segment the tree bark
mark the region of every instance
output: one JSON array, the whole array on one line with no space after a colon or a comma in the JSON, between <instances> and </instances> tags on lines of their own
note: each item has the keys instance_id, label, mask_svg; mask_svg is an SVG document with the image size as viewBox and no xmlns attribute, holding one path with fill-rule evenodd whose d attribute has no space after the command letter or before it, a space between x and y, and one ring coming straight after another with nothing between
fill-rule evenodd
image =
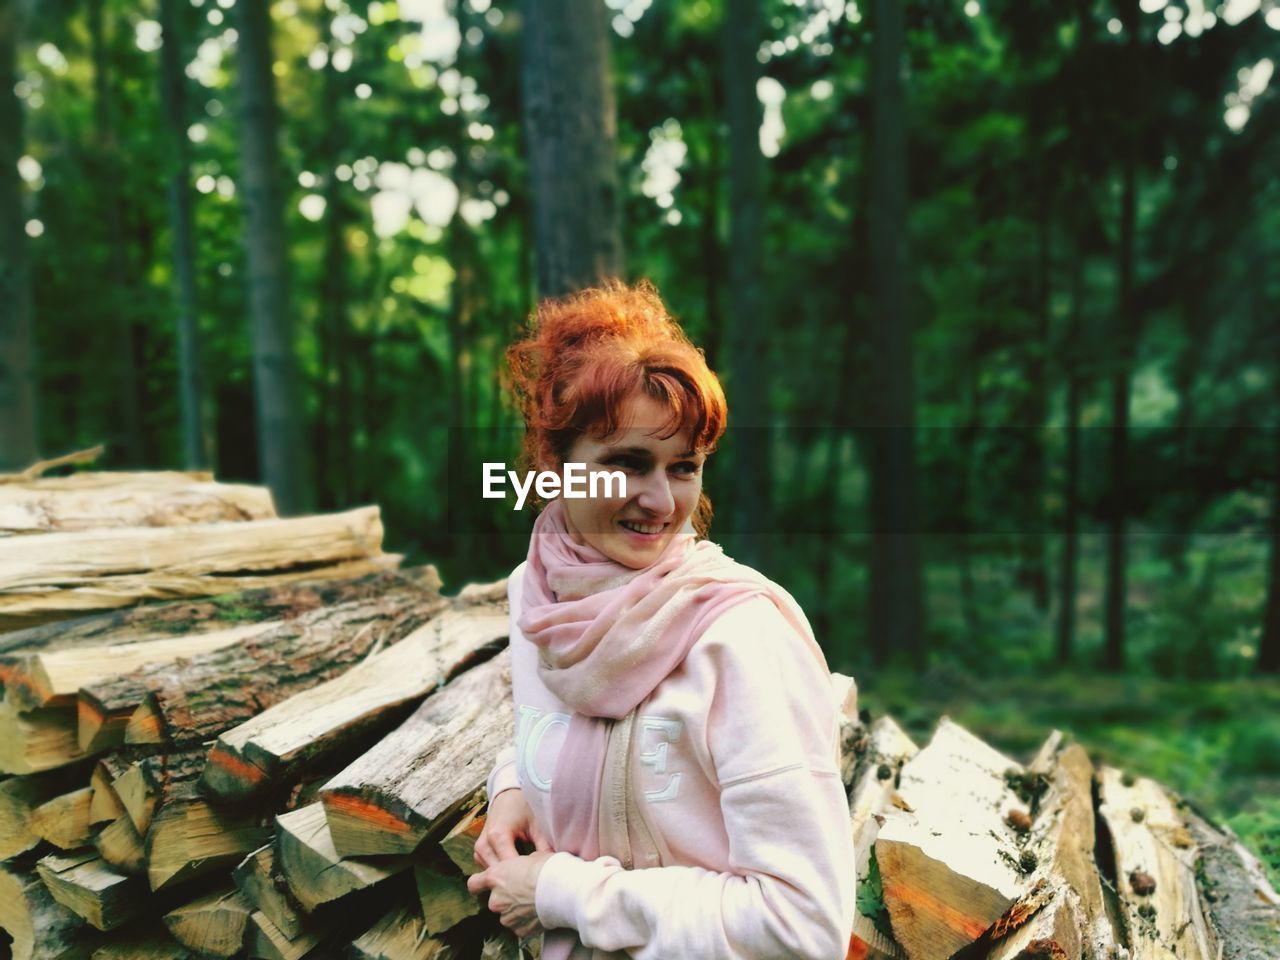
<instances>
[{"instance_id":1,"label":"tree bark","mask_svg":"<svg viewBox=\"0 0 1280 960\"><path fill-rule=\"evenodd\" d=\"M500 749L513 738L515 721L509 691L510 657L506 652L467 672L427 700L406 722L326 784L321 794L335 846L345 857L412 852L444 819L456 816L483 786L484 777Z\"/></svg>"},{"instance_id":2,"label":"tree bark","mask_svg":"<svg viewBox=\"0 0 1280 960\"><path fill-rule=\"evenodd\" d=\"M273 78L268 3L241 3L236 6L240 26L237 48L241 110L241 192L245 206L248 295L254 362L258 458L263 477L272 489L282 516L310 512L313 500L294 346L278 140L279 118Z\"/></svg>"},{"instance_id":3,"label":"tree bark","mask_svg":"<svg viewBox=\"0 0 1280 960\"><path fill-rule=\"evenodd\" d=\"M1105 643L1104 668L1116 671L1125 669L1126 595L1129 427L1130 383L1137 336L1133 299L1133 272L1136 207L1136 175L1133 157L1124 160L1119 249L1118 253L1120 285L1119 296L1118 339L1110 388L1111 421L1110 432L1110 470L1106 534Z\"/></svg>"},{"instance_id":4,"label":"tree bark","mask_svg":"<svg viewBox=\"0 0 1280 960\"><path fill-rule=\"evenodd\" d=\"M536 253L537 286L541 296L560 296L623 273L623 250L620 227L620 189L616 152L616 112L609 70L609 52L605 7L596 0L522 0L523 45L522 110L528 150Z\"/></svg>"},{"instance_id":5,"label":"tree bark","mask_svg":"<svg viewBox=\"0 0 1280 960\"><path fill-rule=\"evenodd\" d=\"M126 260L119 191L121 165L115 131L103 0L89 0L88 19L92 50L98 189L106 227L110 275L106 279L106 308L112 313L113 339L116 361L115 383L118 423L123 458L131 465L140 466L144 459L141 413L138 396L139 381L135 358L135 333L131 317L130 279Z\"/></svg>"},{"instance_id":6,"label":"tree bark","mask_svg":"<svg viewBox=\"0 0 1280 960\"><path fill-rule=\"evenodd\" d=\"M179 368L179 388L183 443L183 461L187 469L201 469L209 464L209 426L205 398L201 340L198 321L195 270L195 249L192 202L189 183L190 165L185 83L180 22L186 5L177 0L161 0L160 13L163 35L161 54L161 85L171 150L168 200L174 276L173 287Z\"/></svg>"},{"instance_id":7,"label":"tree bark","mask_svg":"<svg viewBox=\"0 0 1280 960\"><path fill-rule=\"evenodd\" d=\"M23 203L23 187L16 167L23 152L22 110L16 94L16 52L20 27L19 0L0 0L0 471L21 469L38 459L36 393L32 306Z\"/></svg>"},{"instance_id":8,"label":"tree bark","mask_svg":"<svg viewBox=\"0 0 1280 960\"><path fill-rule=\"evenodd\" d=\"M1271 514L1269 524L1269 551L1267 595L1262 636L1255 667L1258 673L1275 675L1280 673L1280 432L1273 429L1274 461L1277 468L1272 487Z\"/></svg>"},{"instance_id":9,"label":"tree bark","mask_svg":"<svg viewBox=\"0 0 1280 960\"><path fill-rule=\"evenodd\" d=\"M320 286L323 339L323 384L324 428L319 435L323 502L342 508L352 501L351 471L353 462L351 361L349 348L347 250L345 235L348 213L344 203L342 183L335 174L346 133L341 114L342 81L331 56L326 60L323 89L325 124L321 147L322 162L327 173L324 190L325 210L324 271ZM325 21L325 35L333 44L331 14Z\"/></svg>"},{"instance_id":10,"label":"tree bark","mask_svg":"<svg viewBox=\"0 0 1280 960\"><path fill-rule=\"evenodd\" d=\"M1081 374L1074 352L1080 333L1084 291L1084 273L1083 254L1078 254L1073 281L1073 298L1071 318L1066 339L1069 345L1066 357L1066 450L1063 485L1062 553L1060 559L1058 613L1056 627L1056 657L1058 663L1064 665L1070 662L1074 646L1077 593L1080 459Z\"/></svg>"},{"instance_id":11,"label":"tree bark","mask_svg":"<svg viewBox=\"0 0 1280 960\"><path fill-rule=\"evenodd\" d=\"M768 424L769 388L765 355L766 329L764 324L763 163L759 142L761 108L756 87L760 72L757 54L762 35L759 0L728 0L724 13L722 68L728 132L729 250L730 309L735 321L729 332L729 386L735 424L732 511L735 554L747 564L760 565L765 559L767 541L761 536L771 530L769 467L771 440Z\"/></svg>"},{"instance_id":12,"label":"tree bark","mask_svg":"<svg viewBox=\"0 0 1280 960\"><path fill-rule=\"evenodd\" d=\"M211 739L281 701L347 672L378 646L396 644L441 610L444 602L435 594L409 584L371 600L317 611L236 645L173 663L148 666L115 682L97 685L94 692L141 686L147 693L126 727L126 743L189 743Z\"/></svg>"},{"instance_id":13,"label":"tree bark","mask_svg":"<svg viewBox=\"0 0 1280 960\"><path fill-rule=\"evenodd\" d=\"M873 318L871 333L873 383L870 396L869 467L871 548L869 585L870 639L873 653L879 664L900 656L922 667L925 657L922 628L922 584L917 542L915 431L915 402L911 321L908 301L907 158L902 71L902 7L896 0L876 0L872 60L872 124L869 171L869 242L872 271Z\"/></svg>"}]
</instances>

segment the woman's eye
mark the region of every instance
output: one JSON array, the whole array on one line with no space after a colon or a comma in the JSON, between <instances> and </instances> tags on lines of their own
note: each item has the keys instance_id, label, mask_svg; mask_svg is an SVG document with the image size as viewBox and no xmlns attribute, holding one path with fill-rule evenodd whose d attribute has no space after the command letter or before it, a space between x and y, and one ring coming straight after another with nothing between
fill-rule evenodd
<instances>
[{"instance_id":1,"label":"woman's eye","mask_svg":"<svg viewBox=\"0 0 1280 960\"><path fill-rule=\"evenodd\" d=\"M628 455L617 455L604 461L605 466L616 466L625 470L638 471L643 467L638 457Z\"/></svg>"},{"instance_id":2,"label":"woman's eye","mask_svg":"<svg viewBox=\"0 0 1280 960\"><path fill-rule=\"evenodd\" d=\"M672 469L677 473L687 476L691 476L696 474L700 468L698 463L688 461L675 464Z\"/></svg>"}]
</instances>

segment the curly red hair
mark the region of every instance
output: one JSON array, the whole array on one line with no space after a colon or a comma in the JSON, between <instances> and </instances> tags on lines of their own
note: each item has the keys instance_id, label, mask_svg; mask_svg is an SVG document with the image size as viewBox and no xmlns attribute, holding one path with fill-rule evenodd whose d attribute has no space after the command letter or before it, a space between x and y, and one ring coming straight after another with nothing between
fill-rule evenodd
<instances>
[{"instance_id":1,"label":"curly red hair","mask_svg":"<svg viewBox=\"0 0 1280 960\"><path fill-rule=\"evenodd\" d=\"M559 468L576 439L584 433L606 437L620 427L622 408L627 399L643 392L671 411L663 439L688 430L696 450L711 454L726 428L727 406L720 382L708 366L703 352L693 345L663 303L655 287L646 280L632 286L613 279L568 297L542 301L530 319L528 334L507 348L508 385L526 424L522 455L527 469ZM692 519L697 532L705 537L711 518L711 504L704 492Z\"/></svg>"}]
</instances>

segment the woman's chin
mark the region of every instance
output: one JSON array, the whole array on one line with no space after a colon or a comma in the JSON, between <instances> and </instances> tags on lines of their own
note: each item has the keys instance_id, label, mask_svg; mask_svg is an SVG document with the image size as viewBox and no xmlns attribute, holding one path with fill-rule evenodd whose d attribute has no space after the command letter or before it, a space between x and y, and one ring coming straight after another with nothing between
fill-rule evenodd
<instances>
[{"instance_id":1,"label":"woman's chin","mask_svg":"<svg viewBox=\"0 0 1280 960\"><path fill-rule=\"evenodd\" d=\"M608 554L610 558L623 565L633 569L641 569L650 565L660 557L671 537L665 536L651 540L641 540L628 534L611 534Z\"/></svg>"}]
</instances>

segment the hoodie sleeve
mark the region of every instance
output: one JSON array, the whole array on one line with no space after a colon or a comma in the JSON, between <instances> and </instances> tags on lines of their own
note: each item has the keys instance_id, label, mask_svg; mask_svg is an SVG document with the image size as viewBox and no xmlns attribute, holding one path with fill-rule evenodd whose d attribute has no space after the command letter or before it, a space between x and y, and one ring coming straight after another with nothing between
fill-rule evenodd
<instances>
[{"instance_id":1,"label":"hoodie sleeve","mask_svg":"<svg viewBox=\"0 0 1280 960\"><path fill-rule=\"evenodd\" d=\"M854 923L854 857L847 799L834 762L837 719L826 666L767 599L743 603L719 619L689 654L702 660L690 667L708 670L715 682L705 730L707 755L720 786L720 807L729 841L730 869L724 873L687 865L626 870L611 856L588 862L564 852L554 854L545 864L536 889L536 907L544 928L575 928L585 946L627 952L639 960L666 958L842 960Z\"/></svg>"}]
</instances>

